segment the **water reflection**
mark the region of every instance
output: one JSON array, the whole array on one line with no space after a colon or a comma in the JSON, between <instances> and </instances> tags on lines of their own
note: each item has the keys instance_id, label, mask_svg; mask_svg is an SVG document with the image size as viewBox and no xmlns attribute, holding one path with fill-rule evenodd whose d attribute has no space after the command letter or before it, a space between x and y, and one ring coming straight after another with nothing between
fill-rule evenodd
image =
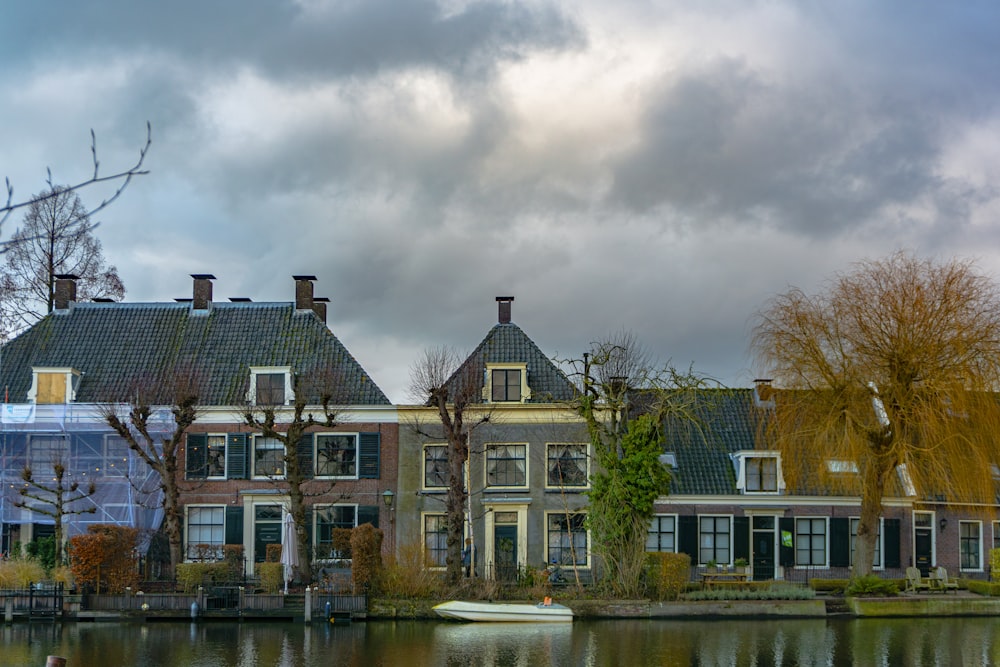
<instances>
[{"instance_id":1,"label":"water reflection","mask_svg":"<svg viewBox=\"0 0 1000 667\"><path fill-rule=\"evenodd\" d=\"M101 665L157 667L256 667L405 665L531 667L537 665L608 667L624 665L704 666L813 665L894 665L935 666L1000 664L1000 621L990 618L940 619L794 620L770 621L597 621L568 624L471 624L430 622L374 622L332 626L273 623L23 624L0 627L0 665L7 667L40 667L48 654L66 656L70 667Z\"/></svg>"}]
</instances>

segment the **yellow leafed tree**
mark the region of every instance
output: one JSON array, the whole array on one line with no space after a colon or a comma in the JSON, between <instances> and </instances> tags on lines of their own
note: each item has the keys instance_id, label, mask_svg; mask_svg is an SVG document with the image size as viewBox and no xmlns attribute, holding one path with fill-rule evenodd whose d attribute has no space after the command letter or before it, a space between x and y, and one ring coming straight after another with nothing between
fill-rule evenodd
<instances>
[{"instance_id":1,"label":"yellow leafed tree","mask_svg":"<svg viewBox=\"0 0 1000 667\"><path fill-rule=\"evenodd\" d=\"M796 288L774 297L757 316L752 346L760 369L776 380L776 409L767 434L782 454L787 482L795 487L817 479L827 486L852 482L862 498L853 573L855 577L871 573L883 496L894 487L906 493L909 480L919 497L944 496L949 503L994 503L996 490L990 466L1000 461L1000 397L996 393L1000 376L1000 293L994 280L977 272L972 262L955 260L939 262L899 252L884 259L859 262L847 273L835 275L821 294L809 295ZM858 477L831 474L823 459L850 461L857 465Z\"/></svg>"}]
</instances>

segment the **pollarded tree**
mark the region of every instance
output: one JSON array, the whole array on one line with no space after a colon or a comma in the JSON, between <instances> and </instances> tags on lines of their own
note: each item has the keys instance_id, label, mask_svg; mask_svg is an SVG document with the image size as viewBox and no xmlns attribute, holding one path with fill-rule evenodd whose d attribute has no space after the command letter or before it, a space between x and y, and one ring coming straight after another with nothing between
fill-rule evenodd
<instances>
[{"instance_id":1,"label":"pollarded tree","mask_svg":"<svg viewBox=\"0 0 1000 667\"><path fill-rule=\"evenodd\" d=\"M463 357L452 349L441 347L425 350L422 358L410 368L410 393L412 398L435 410L440 424L440 431L429 432L431 425L413 424L419 434L434 438L443 437L447 444L446 451L448 475L445 502L446 526L446 579L451 584L457 584L463 575L462 554L468 493L466 488L465 473L470 451L470 438L477 427L490 421L490 409L483 406L481 393L483 372L481 364L471 357L463 361Z\"/></svg>"},{"instance_id":2,"label":"pollarded tree","mask_svg":"<svg viewBox=\"0 0 1000 667\"><path fill-rule=\"evenodd\" d=\"M55 278L62 274L78 276L78 296L82 299L107 298L122 299L125 289L115 267L106 265L100 241L93 234L94 227L78 195L64 186L53 186L44 198L40 196L28 209L23 224L6 244L3 267L0 271L0 296L7 333L29 326L53 310Z\"/></svg>"},{"instance_id":3,"label":"pollarded tree","mask_svg":"<svg viewBox=\"0 0 1000 667\"><path fill-rule=\"evenodd\" d=\"M79 506L77 503L94 495L96 488L93 481L89 482L86 487L81 489L79 481L69 479L65 461L60 457L51 462L51 471L43 471L44 481L36 480L34 471L28 466L23 469L21 475L24 484L19 491L21 498L12 503L17 507L29 509L33 512L52 518L54 523L55 552L54 557L56 567L64 564L63 549L63 518L67 516L96 513L96 505Z\"/></svg>"},{"instance_id":4,"label":"pollarded tree","mask_svg":"<svg viewBox=\"0 0 1000 667\"><path fill-rule=\"evenodd\" d=\"M883 259L859 262L850 272L836 275L822 294L811 296L796 288L773 298L757 316L752 346L762 371L777 380L776 412L769 425L775 446L782 452L785 478L791 486L814 474L824 476L827 484L838 483L822 464L824 459L852 460L859 468L862 499L853 574L859 576L871 573L884 496L896 477L925 495L945 495L949 502L994 502L995 492L990 466L1000 461L1000 443L995 435L1000 424L1000 404L995 393L1000 384L1000 293L995 282L977 272L969 261L936 262L900 252Z\"/></svg>"}]
</instances>

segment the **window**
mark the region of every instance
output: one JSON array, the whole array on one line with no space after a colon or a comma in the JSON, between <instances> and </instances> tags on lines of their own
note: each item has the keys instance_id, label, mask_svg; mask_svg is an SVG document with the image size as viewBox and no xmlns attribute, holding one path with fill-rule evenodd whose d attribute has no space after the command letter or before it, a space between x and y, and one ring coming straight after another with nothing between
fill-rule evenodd
<instances>
[{"instance_id":1,"label":"window","mask_svg":"<svg viewBox=\"0 0 1000 667\"><path fill-rule=\"evenodd\" d=\"M349 535L345 543L343 536L337 534L336 529L349 530L356 526L357 508L353 505L332 505L328 506L317 506L315 510L316 534L316 549L317 557L328 558L350 558L350 550Z\"/></svg>"},{"instance_id":2,"label":"window","mask_svg":"<svg viewBox=\"0 0 1000 667\"><path fill-rule=\"evenodd\" d=\"M650 528L647 534L646 547L646 552L676 552L676 516L654 516L652 520Z\"/></svg>"},{"instance_id":3,"label":"window","mask_svg":"<svg viewBox=\"0 0 1000 667\"><path fill-rule=\"evenodd\" d=\"M424 519L424 544L428 565L435 567L445 567L447 554L447 532L446 515L440 514L425 514Z\"/></svg>"},{"instance_id":4,"label":"window","mask_svg":"<svg viewBox=\"0 0 1000 667\"><path fill-rule=\"evenodd\" d=\"M521 401L521 375L522 371L519 369L495 369L491 372L492 402L517 402Z\"/></svg>"},{"instance_id":5,"label":"window","mask_svg":"<svg viewBox=\"0 0 1000 667\"><path fill-rule=\"evenodd\" d=\"M247 394L247 399L250 404L261 406L283 406L292 402L293 396L291 381L291 367L251 367L250 389Z\"/></svg>"},{"instance_id":6,"label":"window","mask_svg":"<svg viewBox=\"0 0 1000 667\"><path fill-rule=\"evenodd\" d=\"M586 513L552 513L547 516L547 554L549 563L586 567L588 563L588 537L585 525Z\"/></svg>"},{"instance_id":7,"label":"window","mask_svg":"<svg viewBox=\"0 0 1000 667\"><path fill-rule=\"evenodd\" d=\"M774 457L749 457L745 459L746 473L746 492L778 492L778 459Z\"/></svg>"},{"instance_id":8,"label":"window","mask_svg":"<svg viewBox=\"0 0 1000 667\"><path fill-rule=\"evenodd\" d=\"M858 467L855 461L839 459L827 459L826 464L828 472L836 474L858 473Z\"/></svg>"},{"instance_id":9,"label":"window","mask_svg":"<svg viewBox=\"0 0 1000 667\"><path fill-rule=\"evenodd\" d=\"M356 478L358 474L358 439L357 434L317 434L316 439L316 454L317 476L332 477L345 477Z\"/></svg>"},{"instance_id":10,"label":"window","mask_svg":"<svg viewBox=\"0 0 1000 667\"><path fill-rule=\"evenodd\" d=\"M58 368L36 367L33 370L32 384L27 395L28 402L33 402L37 404L65 404L75 400L76 390L80 382L81 374L78 370L71 368Z\"/></svg>"},{"instance_id":11,"label":"window","mask_svg":"<svg viewBox=\"0 0 1000 667\"><path fill-rule=\"evenodd\" d=\"M214 560L222 558L222 547L224 543L225 527L225 508L221 506L189 506L187 514L187 558L199 560L210 558Z\"/></svg>"},{"instance_id":12,"label":"window","mask_svg":"<svg viewBox=\"0 0 1000 667\"><path fill-rule=\"evenodd\" d=\"M259 436L255 436L254 441L253 473L255 477L280 477L284 475L284 446L278 439Z\"/></svg>"},{"instance_id":13,"label":"window","mask_svg":"<svg viewBox=\"0 0 1000 667\"><path fill-rule=\"evenodd\" d=\"M505 445L488 445L486 449L486 470L487 476L486 483L487 487L525 487L527 482L526 469L526 445Z\"/></svg>"},{"instance_id":14,"label":"window","mask_svg":"<svg viewBox=\"0 0 1000 667\"><path fill-rule=\"evenodd\" d=\"M712 561L718 564L726 564L730 563L731 547L731 522L729 516L699 516L699 563L704 565Z\"/></svg>"},{"instance_id":15,"label":"window","mask_svg":"<svg viewBox=\"0 0 1000 667\"><path fill-rule=\"evenodd\" d=\"M69 444L67 438L61 435L34 435L30 436L28 466L31 470L35 480L40 480L44 476L50 476L54 473L55 465L60 464L70 471L69 450Z\"/></svg>"},{"instance_id":16,"label":"window","mask_svg":"<svg viewBox=\"0 0 1000 667\"><path fill-rule=\"evenodd\" d=\"M982 570L981 545L981 523L972 521L960 521L959 526L960 534L960 570Z\"/></svg>"},{"instance_id":17,"label":"window","mask_svg":"<svg viewBox=\"0 0 1000 667\"><path fill-rule=\"evenodd\" d=\"M798 518L796 522L796 535L795 539L796 561L796 566L826 566L826 532L827 522L825 518Z\"/></svg>"},{"instance_id":18,"label":"window","mask_svg":"<svg viewBox=\"0 0 1000 667\"><path fill-rule=\"evenodd\" d=\"M995 549L1000 548L1000 521L992 521L993 541L993 548Z\"/></svg>"},{"instance_id":19,"label":"window","mask_svg":"<svg viewBox=\"0 0 1000 667\"><path fill-rule=\"evenodd\" d=\"M448 481L447 447L444 445L426 445L424 448L424 480L423 484L424 488L446 488Z\"/></svg>"},{"instance_id":20,"label":"window","mask_svg":"<svg viewBox=\"0 0 1000 667\"><path fill-rule=\"evenodd\" d=\"M107 477L124 477L128 475L129 471L129 448L127 442L119 436L115 435L109 435L104 438L103 474Z\"/></svg>"},{"instance_id":21,"label":"window","mask_svg":"<svg viewBox=\"0 0 1000 667\"><path fill-rule=\"evenodd\" d=\"M226 474L226 435L207 435L206 454L206 466L207 476L211 478L225 478Z\"/></svg>"},{"instance_id":22,"label":"window","mask_svg":"<svg viewBox=\"0 0 1000 667\"><path fill-rule=\"evenodd\" d=\"M860 521L859 517L850 519L850 563L853 567L858 525ZM876 537L874 558L873 559L873 567L877 568L881 568L881 553L882 549L881 520L879 520L878 533Z\"/></svg>"},{"instance_id":23,"label":"window","mask_svg":"<svg viewBox=\"0 0 1000 667\"><path fill-rule=\"evenodd\" d=\"M583 444L547 444L547 485L561 487L583 487L588 485L588 468L587 445Z\"/></svg>"}]
</instances>

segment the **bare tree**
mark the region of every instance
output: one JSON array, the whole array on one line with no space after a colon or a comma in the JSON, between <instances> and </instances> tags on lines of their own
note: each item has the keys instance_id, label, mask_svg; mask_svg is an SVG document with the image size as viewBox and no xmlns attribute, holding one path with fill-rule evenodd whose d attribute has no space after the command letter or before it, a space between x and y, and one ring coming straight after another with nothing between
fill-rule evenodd
<instances>
[{"instance_id":1,"label":"bare tree","mask_svg":"<svg viewBox=\"0 0 1000 667\"><path fill-rule=\"evenodd\" d=\"M52 476L50 482L41 482L35 479L31 467L25 467L20 475L25 484L19 491L21 498L13 503L16 507L29 509L33 512L53 518L54 523L55 563L58 567L64 563L63 550L63 517L97 512L96 507L92 505L86 507L74 506L78 501L91 497L96 491L95 483L91 480L85 490L81 490L79 482L66 480L67 471L65 463L61 458L52 462Z\"/></svg>"},{"instance_id":2,"label":"bare tree","mask_svg":"<svg viewBox=\"0 0 1000 667\"><path fill-rule=\"evenodd\" d=\"M3 310L5 330L17 330L31 325L53 310L55 279L61 273L78 277L78 297L82 299L106 298L121 299L126 292L115 266L106 266L100 241L93 234L94 227L78 195L64 186L54 186L47 192L50 196L38 199L29 207L22 226L7 243L3 266L0 270L0 306Z\"/></svg>"},{"instance_id":3,"label":"bare tree","mask_svg":"<svg viewBox=\"0 0 1000 667\"><path fill-rule=\"evenodd\" d=\"M995 282L976 272L970 261L935 262L900 252L880 260L866 260L856 264L850 272L836 275L824 292L811 297L797 288L774 297L757 316L752 347L763 372L780 383L774 417L770 422L775 445L781 451L786 479L794 485L811 475L821 475L829 486L852 486L862 497L853 573L857 577L871 573L884 495L896 476L907 478L924 493L945 494L949 502L994 502L996 486L989 470L1000 458L996 434L1000 419L1000 405L994 392L1000 387L1000 293ZM822 459L852 460L858 467L860 478L829 475Z\"/></svg>"},{"instance_id":4,"label":"bare tree","mask_svg":"<svg viewBox=\"0 0 1000 667\"><path fill-rule=\"evenodd\" d=\"M299 576L306 581L311 581L312 571L309 555L309 536L306 523L306 483L311 477L308 471L301 469L300 450L303 437L310 428L318 426L332 428L338 425L338 416L333 406L342 387L334 373L317 369L294 377L294 398L290 415L278 405L267 405L247 406L243 414L245 423L265 437L278 440L282 446L281 470L274 476L275 482L288 489L290 512L295 523L299 558ZM318 405L321 414L318 420L309 409L309 405Z\"/></svg>"},{"instance_id":5,"label":"bare tree","mask_svg":"<svg viewBox=\"0 0 1000 667\"><path fill-rule=\"evenodd\" d=\"M151 124L147 122L147 134L145 144L140 148L138 161L127 169L108 175L101 175L97 150L96 135L91 129L91 148L93 171L90 177L73 185L65 186L66 190L75 192L99 183L117 183L116 188L110 196L101 201L98 205L87 212L87 216L91 216L107 207L121 195L135 176L149 174L148 170L142 169L145 159L152 142L151 133ZM30 206L53 196L52 191L55 186L52 178L51 169L47 169L47 182L49 190L19 203L14 201L14 189L8 177L4 179L7 193L5 204L0 207L0 229L14 210Z\"/></svg>"},{"instance_id":6,"label":"bare tree","mask_svg":"<svg viewBox=\"0 0 1000 667\"><path fill-rule=\"evenodd\" d=\"M182 562L182 508L180 503L179 472L179 455L186 430L197 420L200 388L197 374L191 368L179 367L172 373L161 378L147 377L135 383L132 400L127 405L107 404L103 407L103 415L106 421L156 476L156 483L162 494L161 500L169 546L171 575L175 572L177 564ZM173 425L166 424L159 416L160 410L170 409Z\"/></svg>"},{"instance_id":7,"label":"bare tree","mask_svg":"<svg viewBox=\"0 0 1000 667\"><path fill-rule=\"evenodd\" d=\"M448 483L445 502L447 535L446 578L449 583L456 584L462 579L462 551L464 543L465 516L468 494L466 487L465 470L470 451L470 436L477 427L490 421L490 411L482 406L481 394L483 370L481 364L469 357L463 365L461 355L448 347L425 350L422 358L410 367L410 392L413 399L436 410L441 429L441 436L422 430L422 425L414 425L421 434L430 437L443 437L447 444Z\"/></svg>"}]
</instances>

